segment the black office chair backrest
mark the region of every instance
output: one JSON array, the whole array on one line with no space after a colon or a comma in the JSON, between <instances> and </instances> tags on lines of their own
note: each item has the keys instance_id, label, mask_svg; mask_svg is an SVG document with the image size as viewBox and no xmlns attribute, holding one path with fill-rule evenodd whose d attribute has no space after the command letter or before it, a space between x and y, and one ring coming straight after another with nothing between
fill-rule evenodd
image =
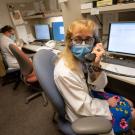
<instances>
[{"instance_id":1,"label":"black office chair backrest","mask_svg":"<svg viewBox=\"0 0 135 135\"><path fill-rule=\"evenodd\" d=\"M44 50L46 49L42 50L41 50L36 53L34 57L33 63L35 72L39 82L42 88L45 92L50 100L57 111L60 117L64 119L65 119L65 108L64 101L57 88L54 81L54 60L56 57L56 56L52 51L48 50Z\"/></svg>"},{"instance_id":2,"label":"black office chair backrest","mask_svg":"<svg viewBox=\"0 0 135 135\"><path fill-rule=\"evenodd\" d=\"M5 69L6 70L8 70L8 65L6 60L3 54L1 53L2 58Z\"/></svg>"},{"instance_id":3,"label":"black office chair backrest","mask_svg":"<svg viewBox=\"0 0 135 135\"><path fill-rule=\"evenodd\" d=\"M1 52L0 50L0 77L2 77L6 75L6 69L3 59Z\"/></svg>"},{"instance_id":4,"label":"black office chair backrest","mask_svg":"<svg viewBox=\"0 0 135 135\"><path fill-rule=\"evenodd\" d=\"M5 55L0 52L1 58L2 63L3 61L2 65L3 64L1 68L3 68L4 71L2 72L5 72L4 75L9 74L7 73L19 72L20 69L18 68L19 69L15 68L11 68L9 67L5 57Z\"/></svg>"},{"instance_id":5,"label":"black office chair backrest","mask_svg":"<svg viewBox=\"0 0 135 135\"><path fill-rule=\"evenodd\" d=\"M9 47L11 51L17 60L19 64L21 72L23 75L24 76L26 76L30 74L30 72L31 74L33 70L33 66L32 62L26 54L15 45L11 44L10 43Z\"/></svg>"}]
</instances>

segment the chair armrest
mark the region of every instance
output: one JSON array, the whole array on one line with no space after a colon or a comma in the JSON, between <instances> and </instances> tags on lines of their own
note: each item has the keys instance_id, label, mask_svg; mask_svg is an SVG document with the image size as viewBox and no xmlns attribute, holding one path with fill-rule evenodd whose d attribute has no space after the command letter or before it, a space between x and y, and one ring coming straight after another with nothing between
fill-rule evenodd
<instances>
[{"instance_id":1,"label":"chair armrest","mask_svg":"<svg viewBox=\"0 0 135 135\"><path fill-rule=\"evenodd\" d=\"M92 117L87 117L81 118L77 120L72 123L72 128L75 133L80 134L99 134L108 133L112 130L112 126L111 122L103 117L90 116Z\"/></svg>"}]
</instances>

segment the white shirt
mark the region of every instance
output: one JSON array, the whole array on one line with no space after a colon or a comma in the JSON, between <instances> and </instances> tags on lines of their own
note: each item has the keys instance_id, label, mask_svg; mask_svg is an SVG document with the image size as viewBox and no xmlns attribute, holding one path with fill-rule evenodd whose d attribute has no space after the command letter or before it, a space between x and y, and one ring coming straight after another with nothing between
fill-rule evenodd
<instances>
[{"instance_id":1,"label":"white shirt","mask_svg":"<svg viewBox=\"0 0 135 135\"><path fill-rule=\"evenodd\" d=\"M57 86L65 101L66 109L67 114L71 121L75 121L77 119L81 117L88 116L103 116L110 120L112 119L112 117L109 109L109 105L107 101L91 97L89 93L89 92L84 75L82 71L82 69L80 66L80 73L77 74L77 73L71 70L66 66L65 67L64 61L65 60L61 59L56 64L54 71L54 79ZM97 79L97 80L93 82L93 85L95 85L97 91L104 91L104 88L107 82L107 78L105 73L103 72L101 72L101 73Z\"/></svg>"},{"instance_id":2,"label":"white shirt","mask_svg":"<svg viewBox=\"0 0 135 135\"><path fill-rule=\"evenodd\" d=\"M4 57L7 63L9 68L19 68L19 67L18 63L16 59L11 52L9 48L10 43L11 44L15 44L14 41L5 35L3 34L1 38L0 39L0 46L2 54Z\"/></svg>"}]
</instances>

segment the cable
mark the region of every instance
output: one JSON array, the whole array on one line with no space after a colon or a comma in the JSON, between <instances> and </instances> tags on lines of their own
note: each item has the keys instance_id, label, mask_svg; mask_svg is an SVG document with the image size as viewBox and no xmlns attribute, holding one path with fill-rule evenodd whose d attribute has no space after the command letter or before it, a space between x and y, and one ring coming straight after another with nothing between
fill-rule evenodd
<instances>
[{"instance_id":1,"label":"cable","mask_svg":"<svg viewBox=\"0 0 135 135\"><path fill-rule=\"evenodd\" d=\"M102 22L97 15L95 15L96 19L97 19L101 26L102 27L103 27L103 23Z\"/></svg>"}]
</instances>

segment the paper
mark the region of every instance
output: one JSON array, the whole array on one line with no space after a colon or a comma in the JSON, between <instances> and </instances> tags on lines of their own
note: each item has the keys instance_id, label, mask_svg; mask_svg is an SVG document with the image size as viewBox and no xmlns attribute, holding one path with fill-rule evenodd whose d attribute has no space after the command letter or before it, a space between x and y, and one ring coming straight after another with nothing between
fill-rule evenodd
<instances>
[{"instance_id":1,"label":"paper","mask_svg":"<svg viewBox=\"0 0 135 135\"><path fill-rule=\"evenodd\" d=\"M98 15L99 13L99 9L97 8L91 8L91 15Z\"/></svg>"},{"instance_id":2,"label":"paper","mask_svg":"<svg viewBox=\"0 0 135 135\"><path fill-rule=\"evenodd\" d=\"M24 23L24 21L19 10L14 10L16 11L10 12L10 15L14 25L19 25Z\"/></svg>"},{"instance_id":3,"label":"paper","mask_svg":"<svg viewBox=\"0 0 135 135\"><path fill-rule=\"evenodd\" d=\"M91 3L84 3L82 4L81 5L81 9L86 9L93 8L93 4Z\"/></svg>"},{"instance_id":4,"label":"paper","mask_svg":"<svg viewBox=\"0 0 135 135\"><path fill-rule=\"evenodd\" d=\"M21 26L16 26L16 31L19 39L21 39L26 43L28 43L28 36L25 25L19 25Z\"/></svg>"},{"instance_id":5,"label":"paper","mask_svg":"<svg viewBox=\"0 0 135 135\"><path fill-rule=\"evenodd\" d=\"M36 40L35 39L33 35L31 34L33 33L29 33L28 36L28 42L32 42Z\"/></svg>"},{"instance_id":6,"label":"paper","mask_svg":"<svg viewBox=\"0 0 135 135\"><path fill-rule=\"evenodd\" d=\"M60 34L64 34L64 27L62 25L60 28Z\"/></svg>"}]
</instances>

